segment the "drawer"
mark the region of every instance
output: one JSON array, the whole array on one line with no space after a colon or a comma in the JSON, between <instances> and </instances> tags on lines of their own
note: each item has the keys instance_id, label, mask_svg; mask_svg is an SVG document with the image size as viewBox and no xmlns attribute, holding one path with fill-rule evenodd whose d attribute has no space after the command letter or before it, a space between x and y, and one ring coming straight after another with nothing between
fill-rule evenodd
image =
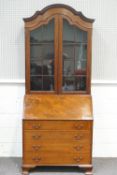
<instances>
[{"instance_id":1,"label":"drawer","mask_svg":"<svg viewBox=\"0 0 117 175\"><path fill-rule=\"evenodd\" d=\"M28 143L26 144L30 143L34 144L35 143L44 143L48 144L69 143L78 143L87 142L91 140L91 132L89 131L41 131L43 130L37 131L33 131L29 130L31 131L24 131L24 142Z\"/></svg>"},{"instance_id":2,"label":"drawer","mask_svg":"<svg viewBox=\"0 0 117 175\"><path fill-rule=\"evenodd\" d=\"M92 122L90 121L36 121L32 120L34 121L30 120L31 121L24 120L23 125L24 126L24 130L90 130L92 125Z\"/></svg>"},{"instance_id":3,"label":"drawer","mask_svg":"<svg viewBox=\"0 0 117 175\"><path fill-rule=\"evenodd\" d=\"M60 152L58 150L58 152L48 151L50 152L46 152L44 153L42 152L38 154L34 154L33 152L31 153L26 152L23 160L24 162L24 164L45 165L69 165L73 164L71 165L84 164L90 164L91 160L90 155L88 154L80 154Z\"/></svg>"},{"instance_id":4,"label":"drawer","mask_svg":"<svg viewBox=\"0 0 117 175\"><path fill-rule=\"evenodd\" d=\"M39 154L41 152L47 152L52 150L53 152L64 151L66 153L73 153L71 152L78 153L90 153L90 149L91 150L89 142L83 143L71 143L71 141L68 145L68 143L53 143L55 144L51 143L48 144L44 143L30 143L30 142L24 145L24 151L29 152L37 153Z\"/></svg>"},{"instance_id":5,"label":"drawer","mask_svg":"<svg viewBox=\"0 0 117 175\"><path fill-rule=\"evenodd\" d=\"M43 152L46 151L62 151L70 153L71 152L76 152L74 153L80 152L85 153L89 153L91 149L91 136L90 132L86 131L79 131L81 132L75 131L53 131L55 132L47 131L43 131L39 130L41 131L25 131L24 134L24 148L23 146L24 151L32 152L37 153Z\"/></svg>"}]
</instances>

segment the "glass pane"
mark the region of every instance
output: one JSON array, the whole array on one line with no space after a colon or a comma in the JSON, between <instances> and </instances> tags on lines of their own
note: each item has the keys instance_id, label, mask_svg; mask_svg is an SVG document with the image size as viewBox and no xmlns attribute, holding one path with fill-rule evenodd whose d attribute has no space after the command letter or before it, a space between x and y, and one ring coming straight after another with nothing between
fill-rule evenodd
<instances>
[{"instance_id":1,"label":"glass pane","mask_svg":"<svg viewBox=\"0 0 117 175\"><path fill-rule=\"evenodd\" d=\"M31 90L38 91L38 90L42 90L42 77L40 76L31 76Z\"/></svg>"},{"instance_id":2,"label":"glass pane","mask_svg":"<svg viewBox=\"0 0 117 175\"><path fill-rule=\"evenodd\" d=\"M86 32L82 30L77 27L74 27L75 35L75 41L78 42L87 42L87 32Z\"/></svg>"},{"instance_id":3,"label":"glass pane","mask_svg":"<svg viewBox=\"0 0 117 175\"><path fill-rule=\"evenodd\" d=\"M41 44L40 46L37 42L37 44L31 43L30 47L30 51L31 61L33 59L37 59L38 57L38 60L43 58L41 58L42 54L42 48L43 48Z\"/></svg>"},{"instance_id":4,"label":"glass pane","mask_svg":"<svg viewBox=\"0 0 117 175\"><path fill-rule=\"evenodd\" d=\"M65 60L72 59L73 61L74 55L74 47L72 46L66 46L66 44L63 48L63 59Z\"/></svg>"},{"instance_id":5,"label":"glass pane","mask_svg":"<svg viewBox=\"0 0 117 175\"><path fill-rule=\"evenodd\" d=\"M63 83L62 90L65 91L81 91L86 90L86 76L64 76L63 79Z\"/></svg>"},{"instance_id":6,"label":"glass pane","mask_svg":"<svg viewBox=\"0 0 117 175\"><path fill-rule=\"evenodd\" d=\"M32 31L31 30L30 37L30 42L34 44L35 42L35 44L38 43L42 44L40 43L45 41L48 42L46 41L51 42L54 40L54 20L52 20L46 25L40 26L40 27Z\"/></svg>"},{"instance_id":7,"label":"glass pane","mask_svg":"<svg viewBox=\"0 0 117 175\"><path fill-rule=\"evenodd\" d=\"M67 76L65 77L63 77L63 88L62 86L63 91L74 91L75 89L75 77Z\"/></svg>"},{"instance_id":8,"label":"glass pane","mask_svg":"<svg viewBox=\"0 0 117 175\"><path fill-rule=\"evenodd\" d=\"M64 20L64 22L63 26L64 24L63 29L63 41L66 42L70 41L74 41L74 27L70 27L69 22L68 24L67 20Z\"/></svg>"},{"instance_id":9,"label":"glass pane","mask_svg":"<svg viewBox=\"0 0 117 175\"><path fill-rule=\"evenodd\" d=\"M50 41L54 40L54 21L53 20L51 21L50 22L48 25L44 25L43 28L43 41L45 41L52 42Z\"/></svg>"},{"instance_id":10,"label":"glass pane","mask_svg":"<svg viewBox=\"0 0 117 175\"><path fill-rule=\"evenodd\" d=\"M32 61L31 66L31 71L30 69L31 73L31 77L32 76L42 75L42 62L36 61Z\"/></svg>"},{"instance_id":11,"label":"glass pane","mask_svg":"<svg viewBox=\"0 0 117 175\"><path fill-rule=\"evenodd\" d=\"M75 89L76 91L79 90L81 91L86 90L86 76L78 76L80 77L75 77Z\"/></svg>"},{"instance_id":12,"label":"glass pane","mask_svg":"<svg viewBox=\"0 0 117 175\"><path fill-rule=\"evenodd\" d=\"M31 30L30 37L30 72L31 86L31 90L42 91L50 91L54 90L54 80L53 82L54 77L54 19L53 19L48 24L41 26L38 28L32 31ZM53 77L50 77L50 75L53 76Z\"/></svg>"},{"instance_id":13,"label":"glass pane","mask_svg":"<svg viewBox=\"0 0 117 175\"><path fill-rule=\"evenodd\" d=\"M74 48L70 46L64 46L63 49L63 75L73 75L74 73L74 64L73 60L74 54Z\"/></svg>"},{"instance_id":14,"label":"glass pane","mask_svg":"<svg viewBox=\"0 0 117 175\"><path fill-rule=\"evenodd\" d=\"M53 51L54 47L51 43L51 45L46 45L43 49L43 75L54 75L54 49Z\"/></svg>"},{"instance_id":15,"label":"glass pane","mask_svg":"<svg viewBox=\"0 0 117 175\"><path fill-rule=\"evenodd\" d=\"M63 22L63 91L73 91L86 90L86 76L87 58L87 32L82 30L76 26L70 25L68 21L64 19Z\"/></svg>"},{"instance_id":16,"label":"glass pane","mask_svg":"<svg viewBox=\"0 0 117 175\"><path fill-rule=\"evenodd\" d=\"M63 71L63 75L73 75L74 73L74 63L73 62L68 60L64 60L63 65L63 69L64 67Z\"/></svg>"},{"instance_id":17,"label":"glass pane","mask_svg":"<svg viewBox=\"0 0 117 175\"><path fill-rule=\"evenodd\" d=\"M52 76L44 76L43 79L43 89L44 91L48 90L49 91L53 91L54 89L54 77Z\"/></svg>"},{"instance_id":18,"label":"glass pane","mask_svg":"<svg viewBox=\"0 0 117 175\"><path fill-rule=\"evenodd\" d=\"M42 41L43 39L43 34L42 36L43 30L43 26L39 27L39 28L32 31L31 30L30 37L30 42L34 44L35 44Z\"/></svg>"},{"instance_id":19,"label":"glass pane","mask_svg":"<svg viewBox=\"0 0 117 175\"><path fill-rule=\"evenodd\" d=\"M79 70L86 70L87 56L87 45L78 45L80 46L76 46L75 49L75 72L77 72Z\"/></svg>"}]
</instances>

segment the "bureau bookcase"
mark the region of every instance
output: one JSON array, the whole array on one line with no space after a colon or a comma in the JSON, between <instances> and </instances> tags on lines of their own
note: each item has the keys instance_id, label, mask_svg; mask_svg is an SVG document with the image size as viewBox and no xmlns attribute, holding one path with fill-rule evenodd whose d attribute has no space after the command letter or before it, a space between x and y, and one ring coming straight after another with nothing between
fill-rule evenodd
<instances>
[{"instance_id":1,"label":"bureau bookcase","mask_svg":"<svg viewBox=\"0 0 117 175\"><path fill-rule=\"evenodd\" d=\"M91 90L91 64L92 30L93 19L86 18L82 13L77 11L70 7L62 4L57 4L46 7L41 11L37 11L32 17L24 18L25 26L25 66L26 70L25 77L26 81L25 85L26 89L26 93L24 99L23 122L23 163L22 167L24 175L28 175L31 169L40 166L76 166L83 169L85 174L92 175L92 144L93 122Z\"/></svg>"}]
</instances>

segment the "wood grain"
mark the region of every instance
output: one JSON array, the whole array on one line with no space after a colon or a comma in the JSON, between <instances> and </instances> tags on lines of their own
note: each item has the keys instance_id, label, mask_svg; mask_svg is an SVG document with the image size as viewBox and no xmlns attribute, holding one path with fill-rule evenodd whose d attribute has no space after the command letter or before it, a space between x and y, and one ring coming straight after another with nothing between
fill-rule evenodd
<instances>
[{"instance_id":1,"label":"wood grain","mask_svg":"<svg viewBox=\"0 0 117 175\"><path fill-rule=\"evenodd\" d=\"M77 132L79 131L74 131L70 130L72 131L25 131L24 134L24 142L26 143L24 146L25 153L26 152L32 152L37 153L49 151L53 150L53 152L58 151L71 152L78 153L76 152L83 153L90 153L91 148L90 141L91 137L91 133L87 131Z\"/></svg>"},{"instance_id":2,"label":"wood grain","mask_svg":"<svg viewBox=\"0 0 117 175\"><path fill-rule=\"evenodd\" d=\"M42 131L25 131L24 137L25 137L27 143L28 141L28 143L32 141L34 143L47 143L47 145L50 144L58 144L56 143L60 144L65 143L65 144L78 143L89 142L91 136L89 132L85 131L71 131L73 130L69 131L44 131L40 130Z\"/></svg>"},{"instance_id":3,"label":"wood grain","mask_svg":"<svg viewBox=\"0 0 117 175\"><path fill-rule=\"evenodd\" d=\"M92 30L92 26L93 20L87 19L87 18L83 16L81 12L79 13L74 10L68 6L62 5L53 5L49 7L48 7L41 11L44 11L42 12L36 12L34 16L30 18L26 19L24 19L25 23L25 42L26 52L25 56L26 64L26 92L27 94L48 93L68 93L68 92L62 92L62 71L63 57L62 59L63 53L63 19L66 19L70 24L79 28L84 31L86 31L88 35L87 53L87 57L86 76L86 90L69 92L69 93L81 94L90 94L90 86L91 68L91 64L90 66L91 60L91 50ZM30 89L30 32L46 24L48 24L51 19L54 19L55 23L54 30L54 50L55 56L54 61L54 65L55 71L54 69L55 75L54 74L55 82L55 87L54 91L48 92L50 91L34 91Z\"/></svg>"},{"instance_id":4,"label":"wood grain","mask_svg":"<svg viewBox=\"0 0 117 175\"><path fill-rule=\"evenodd\" d=\"M59 130L69 130L67 131L72 130L90 130L92 126L92 123L91 122L86 120L84 121L66 121L61 119L61 121L59 120L54 120L56 121L50 120L45 120L47 121L43 120L45 121L41 120L24 120L23 126L24 124L24 130L56 130L54 131Z\"/></svg>"},{"instance_id":5,"label":"wood grain","mask_svg":"<svg viewBox=\"0 0 117 175\"><path fill-rule=\"evenodd\" d=\"M92 100L90 95L83 96L81 95L26 95L24 101L24 118L27 119L46 119L61 120L59 119L66 120L87 120L91 120L92 118Z\"/></svg>"},{"instance_id":6,"label":"wood grain","mask_svg":"<svg viewBox=\"0 0 117 175\"><path fill-rule=\"evenodd\" d=\"M90 94L91 88L91 53L92 31L92 24L94 20L86 18L81 12L78 12L72 8L68 6L60 4L59 5L55 4L57 5L52 5L45 8L41 11L35 13L32 17L24 19L25 23L25 41L26 53L25 57L26 73L26 94L24 98L23 121L23 174L28 174L31 168L38 166L78 166L85 169L86 173L92 173L92 143L93 123L92 98ZM45 91L31 91L30 86L30 32L34 30L43 25L48 24L51 19L54 19L55 28L54 29L54 49L55 55L54 70L55 88L53 92ZM87 54L87 64L85 73L86 75L86 90L78 91L67 92L63 95L62 88L62 75L63 53L63 19L66 19L70 24L79 28L84 31L86 31L88 35ZM79 74L83 74L82 70Z\"/></svg>"},{"instance_id":7,"label":"wood grain","mask_svg":"<svg viewBox=\"0 0 117 175\"><path fill-rule=\"evenodd\" d=\"M50 9L50 11L53 7L54 9L59 7L60 9L60 7L66 9L70 10L68 11L73 11L71 12L78 16L81 16L79 17L86 21L92 23L94 22L94 19L90 19L85 16L84 16L82 12L77 12L76 10L69 6L64 4L52 4L54 5L50 5L46 7L40 11L36 11L34 15L28 18L24 18L24 21L27 22L31 21L38 17L39 15L43 15L44 13Z\"/></svg>"},{"instance_id":8,"label":"wood grain","mask_svg":"<svg viewBox=\"0 0 117 175\"><path fill-rule=\"evenodd\" d=\"M42 153L44 152L42 152L38 154L30 153L26 154L28 155L24 157L24 160L25 164L36 164L37 166L42 165L65 165L70 164L68 165L75 164L73 165L81 164L85 164L89 163L90 165L90 159L89 154L84 154L68 153L56 151L54 154L52 150L47 152Z\"/></svg>"}]
</instances>

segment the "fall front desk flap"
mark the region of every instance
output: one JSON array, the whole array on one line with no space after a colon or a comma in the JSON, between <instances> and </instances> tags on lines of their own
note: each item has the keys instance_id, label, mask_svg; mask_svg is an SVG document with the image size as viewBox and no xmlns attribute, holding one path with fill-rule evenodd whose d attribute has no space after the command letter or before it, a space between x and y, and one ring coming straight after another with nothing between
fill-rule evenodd
<instances>
[{"instance_id":1,"label":"fall front desk flap","mask_svg":"<svg viewBox=\"0 0 117 175\"><path fill-rule=\"evenodd\" d=\"M63 120L75 120L92 120L92 99L90 95L49 95L40 95L34 94L36 95L25 95L24 100L24 118L27 119L42 119L58 120L62 119Z\"/></svg>"}]
</instances>

